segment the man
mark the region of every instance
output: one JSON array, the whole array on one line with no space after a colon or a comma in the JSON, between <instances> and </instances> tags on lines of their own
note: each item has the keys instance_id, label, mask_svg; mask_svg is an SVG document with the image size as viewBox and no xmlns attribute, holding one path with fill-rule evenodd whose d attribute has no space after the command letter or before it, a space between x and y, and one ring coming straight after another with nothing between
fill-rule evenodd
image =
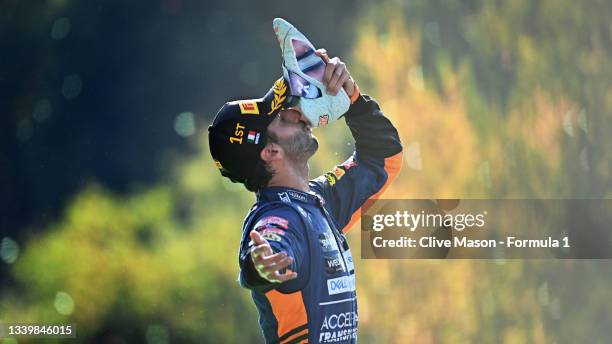
<instances>
[{"instance_id":1,"label":"man","mask_svg":"<svg viewBox=\"0 0 612 344\"><path fill-rule=\"evenodd\" d=\"M262 99L228 102L220 109L209 130L209 139L211 154L222 174L235 182L243 183L247 189L257 193L257 201L245 218L239 258L241 285L251 290L253 299L260 315L259 322L267 343L356 343L358 317L352 256L344 234L359 217L360 208L368 198L377 198L394 178L401 166L402 148L397 131L380 110L378 104L367 95L361 95L345 64L338 58L329 59L324 49L316 52L326 62L324 78L325 92L336 94L342 86L351 100L351 105L344 117L355 140L355 152L350 158L327 173L313 180L308 179L308 160L317 151L318 143L307 121L287 91L287 82L281 78Z\"/></svg>"}]
</instances>

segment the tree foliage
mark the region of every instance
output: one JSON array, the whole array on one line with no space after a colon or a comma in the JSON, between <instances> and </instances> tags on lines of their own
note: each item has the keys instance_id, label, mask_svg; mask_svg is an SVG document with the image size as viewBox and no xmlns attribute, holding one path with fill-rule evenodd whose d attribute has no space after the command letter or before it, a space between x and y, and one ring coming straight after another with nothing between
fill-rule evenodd
<instances>
[{"instance_id":1,"label":"tree foliage","mask_svg":"<svg viewBox=\"0 0 612 344\"><path fill-rule=\"evenodd\" d=\"M415 1L405 4L387 0L360 7L349 65L362 90L374 96L398 128L405 148L405 167L386 198L559 197L607 197L611 196L612 128L612 27L609 20L612 7L603 1L586 3L549 0L520 1ZM75 322L81 342L106 341L143 342L259 342L257 316L248 292L237 285L237 256L241 219L253 201L253 196L220 176L208 154L204 135L191 141L201 154L171 163L171 177L155 185L120 197L93 183L79 192L66 208L61 220L28 239L21 255L11 269L15 284L1 291L0 321ZM612 304L608 291L612 283L612 267L604 261L392 261L356 260L360 316L360 341L368 343L466 343L470 342L537 343L604 342L608 338ZM339 122L317 131L323 145L313 162L313 174L319 174L346 158L352 149L349 132ZM359 256L358 226L354 227L351 240L355 256Z\"/></svg>"}]
</instances>

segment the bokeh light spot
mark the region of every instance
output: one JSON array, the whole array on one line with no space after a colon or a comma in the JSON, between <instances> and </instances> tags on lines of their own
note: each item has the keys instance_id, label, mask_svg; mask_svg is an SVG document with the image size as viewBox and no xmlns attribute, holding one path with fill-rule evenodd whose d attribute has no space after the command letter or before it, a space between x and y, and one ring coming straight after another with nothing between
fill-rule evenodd
<instances>
[{"instance_id":1,"label":"bokeh light spot","mask_svg":"<svg viewBox=\"0 0 612 344\"><path fill-rule=\"evenodd\" d=\"M8 237L4 237L0 243L0 257L5 263L10 264L14 263L17 259L19 254L19 246L16 241Z\"/></svg>"},{"instance_id":2,"label":"bokeh light spot","mask_svg":"<svg viewBox=\"0 0 612 344\"><path fill-rule=\"evenodd\" d=\"M74 309L74 302L72 298L68 293L62 291L58 291L56 295L54 303L55 308L58 313L64 315L69 315L73 313Z\"/></svg>"},{"instance_id":3,"label":"bokeh light spot","mask_svg":"<svg viewBox=\"0 0 612 344\"><path fill-rule=\"evenodd\" d=\"M71 26L70 21L67 17L63 17L54 21L51 32L51 37L56 40L60 40L66 37L70 32Z\"/></svg>"},{"instance_id":4,"label":"bokeh light spot","mask_svg":"<svg viewBox=\"0 0 612 344\"><path fill-rule=\"evenodd\" d=\"M146 330L146 336L147 344L165 344L169 342L169 336L168 331L165 326L161 325L149 325Z\"/></svg>"},{"instance_id":5,"label":"bokeh light spot","mask_svg":"<svg viewBox=\"0 0 612 344\"><path fill-rule=\"evenodd\" d=\"M584 132L584 133L588 133L588 124L587 120L586 113L585 109L582 109L578 115L577 121L578 125Z\"/></svg>"},{"instance_id":6,"label":"bokeh light spot","mask_svg":"<svg viewBox=\"0 0 612 344\"><path fill-rule=\"evenodd\" d=\"M82 82L81 77L77 74L73 74L65 77L62 86L62 93L65 98L69 100L77 97L81 93L82 87Z\"/></svg>"},{"instance_id":7,"label":"bokeh light spot","mask_svg":"<svg viewBox=\"0 0 612 344\"><path fill-rule=\"evenodd\" d=\"M429 22L425 25L424 30L424 35L427 40L428 41L433 45L438 47L441 45L440 40L440 33L439 24L436 22Z\"/></svg>"},{"instance_id":8,"label":"bokeh light spot","mask_svg":"<svg viewBox=\"0 0 612 344\"><path fill-rule=\"evenodd\" d=\"M574 135L574 130L572 120L572 113L571 111L567 111L563 116L562 120L562 124L563 128L567 135L571 136L572 138Z\"/></svg>"},{"instance_id":9,"label":"bokeh light spot","mask_svg":"<svg viewBox=\"0 0 612 344\"><path fill-rule=\"evenodd\" d=\"M189 137L195 133L195 127L194 114L191 112L184 112L175 117L174 128L177 134L183 137Z\"/></svg>"},{"instance_id":10,"label":"bokeh light spot","mask_svg":"<svg viewBox=\"0 0 612 344\"><path fill-rule=\"evenodd\" d=\"M422 163L420 143L415 141L409 144L406 151L406 162L409 167L415 170L422 170Z\"/></svg>"},{"instance_id":11,"label":"bokeh light spot","mask_svg":"<svg viewBox=\"0 0 612 344\"><path fill-rule=\"evenodd\" d=\"M545 282L539 286L537 294L538 296L539 303L543 306L548 306L550 302L550 294L548 286L549 285Z\"/></svg>"},{"instance_id":12,"label":"bokeh light spot","mask_svg":"<svg viewBox=\"0 0 612 344\"><path fill-rule=\"evenodd\" d=\"M51 116L52 112L52 107L50 101L47 99L40 99L35 103L34 108L32 114L33 119L38 122L43 122L45 121Z\"/></svg>"},{"instance_id":13,"label":"bokeh light spot","mask_svg":"<svg viewBox=\"0 0 612 344\"><path fill-rule=\"evenodd\" d=\"M589 155L588 151L586 147L583 147L580 152L579 155L579 162L580 166L583 170L587 172L590 171Z\"/></svg>"},{"instance_id":14,"label":"bokeh light spot","mask_svg":"<svg viewBox=\"0 0 612 344\"><path fill-rule=\"evenodd\" d=\"M408 76L410 85L416 90L420 91L424 91L425 87L423 75L423 70L421 65L417 65L410 68Z\"/></svg>"},{"instance_id":15,"label":"bokeh light spot","mask_svg":"<svg viewBox=\"0 0 612 344\"><path fill-rule=\"evenodd\" d=\"M550 315L553 319L558 320L561 318L561 306L560 301L558 298L554 298L556 299L553 299L549 306L549 309Z\"/></svg>"}]
</instances>

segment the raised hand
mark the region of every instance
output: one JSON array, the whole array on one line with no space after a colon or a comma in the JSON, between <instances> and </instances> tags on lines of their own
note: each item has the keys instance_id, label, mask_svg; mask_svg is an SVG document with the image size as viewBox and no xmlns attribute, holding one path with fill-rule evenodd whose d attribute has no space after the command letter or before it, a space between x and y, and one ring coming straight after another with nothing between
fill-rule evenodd
<instances>
[{"instance_id":1,"label":"raised hand","mask_svg":"<svg viewBox=\"0 0 612 344\"><path fill-rule=\"evenodd\" d=\"M286 268L293 262L293 258L289 256L284 252L274 253L270 245L266 239L262 237L260 233L254 230L250 232L250 237L253 241L255 245L251 251L251 258L254 266L259 275L268 281L275 283L280 283L297 278L297 273L287 269L282 275L279 271Z\"/></svg>"},{"instance_id":2,"label":"raised hand","mask_svg":"<svg viewBox=\"0 0 612 344\"><path fill-rule=\"evenodd\" d=\"M351 76L345 63L337 57L329 58L326 49L319 49L315 51L316 55L321 57L326 64L325 73L324 72L323 82L326 86L326 91L333 95L337 94L341 87L343 87L349 97L352 97L355 90L355 83Z\"/></svg>"}]
</instances>

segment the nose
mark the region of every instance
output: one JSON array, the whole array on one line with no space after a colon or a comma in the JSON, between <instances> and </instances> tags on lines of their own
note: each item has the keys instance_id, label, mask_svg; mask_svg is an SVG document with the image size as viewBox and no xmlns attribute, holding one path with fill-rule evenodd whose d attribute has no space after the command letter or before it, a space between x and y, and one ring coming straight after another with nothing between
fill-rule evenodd
<instances>
[{"instance_id":1,"label":"nose","mask_svg":"<svg viewBox=\"0 0 612 344\"><path fill-rule=\"evenodd\" d=\"M295 109L285 109L280 112L280 116L284 119L283 120L287 121L291 123L296 123L296 124L301 122L307 125L308 127L309 123L303 115L302 113Z\"/></svg>"}]
</instances>

